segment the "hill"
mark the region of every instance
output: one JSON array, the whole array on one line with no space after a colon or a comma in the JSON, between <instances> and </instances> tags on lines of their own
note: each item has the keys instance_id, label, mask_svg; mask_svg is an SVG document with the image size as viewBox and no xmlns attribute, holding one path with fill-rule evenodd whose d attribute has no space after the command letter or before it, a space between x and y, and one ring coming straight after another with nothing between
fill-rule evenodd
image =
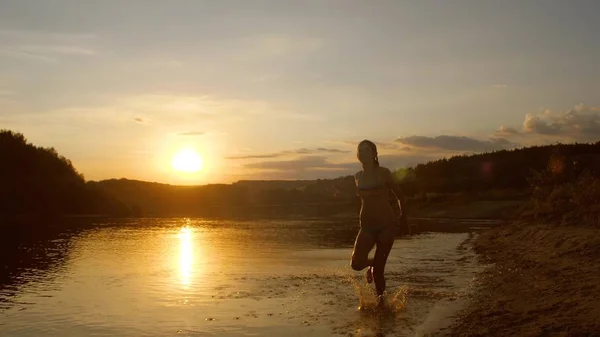
<instances>
[{"instance_id":1,"label":"hill","mask_svg":"<svg viewBox=\"0 0 600 337\"><path fill-rule=\"evenodd\" d=\"M474 155L446 158L407 168L401 168L394 171L396 178L407 196L412 210L423 216L432 215L448 215L459 216L469 214L480 216L505 212L501 208L513 209L531 194L531 179L535 177L535 173L544 170L550 165L564 181L572 181L585 170L597 175L600 171L600 142L593 144L561 144L500 151ZM253 214L331 214L357 212L359 205L352 175L338 178L296 181L241 181L231 184L221 184L198 186L179 186L122 179L107 180L93 183L97 188L122 201L130 207L142 210L143 214L154 216L185 216ZM476 208L501 207L496 211L480 209L480 213L468 211L475 203L479 203ZM455 206L461 202L460 210ZM449 211L452 207L456 212Z\"/></svg>"},{"instance_id":2,"label":"hill","mask_svg":"<svg viewBox=\"0 0 600 337\"><path fill-rule=\"evenodd\" d=\"M560 144L544 146L536 146L511 150L504 150L487 153L465 156L457 156L447 159L446 158L409 168L397 170L396 173L406 193L410 195L417 193L450 193L483 191L493 189L528 189L533 172L545 170L548 165L554 165L556 170L560 172L564 179L573 179L585 169L596 174L600 171L600 142L593 144Z\"/></svg>"},{"instance_id":3,"label":"hill","mask_svg":"<svg viewBox=\"0 0 600 337\"><path fill-rule=\"evenodd\" d=\"M117 215L129 215L130 210L117 200L108 196L101 190L87 184L83 175L74 168L70 160L58 154L54 148L45 148L31 145L22 134L6 130L0 130L0 158L2 158L0 168L0 218L10 218L35 215L52 216L102 214Z\"/></svg>"},{"instance_id":4,"label":"hill","mask_svg":"<svg viewBox=\"0 0 600 337\"><path fill-rule=\"evenodd\" d=\"M2 161L0 168L0 214L5 216L29 214L52 215L74 215L101 214L115 216L210 216L214 215L233 216L249 216L275 214L296 215L311 215L356 214L360 206L352 176L343 176L338 178L295 181L244 180L231 184L216 184L197 186L181 186L125 179L114 179L99 181L85 181L84 176L76 170L68 159L58 154L54 148L41 148L28 143L22 134L3 130L0 133L0 154ZM478 216L489 214L487 201L493 200L494 207L501 204L512 207L532 194L532 183L539 185L539 172L546 170L553 172L553 183L574 182L585 170L592 178L600 175L600 142L592 144L560 144L499 151L466 156L454 156L393 171L406 196L412 215L465 216L470 209L479 208ZM473 202L482 204L473 208Z\"/></svg>"}]
</instances>

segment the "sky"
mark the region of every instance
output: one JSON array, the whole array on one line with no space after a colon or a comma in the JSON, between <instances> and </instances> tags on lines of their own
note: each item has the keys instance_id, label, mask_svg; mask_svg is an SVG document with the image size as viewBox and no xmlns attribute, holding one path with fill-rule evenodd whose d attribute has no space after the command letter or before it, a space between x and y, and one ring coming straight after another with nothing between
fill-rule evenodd
<instances>
[{"instance_id":1,"label":"sky","mask_svg":"<svg viewBox=\"0 0 600 337\"><path fill-rule=\"evenodd\" d=\"M229 183L244 179L306 179L338 177L361 170L355 154L359 140L369 139L377 143L381 165L394 169L454 155L563 142L591 142L600 140L600 24L598 1L493 1L489 0L413 1L304 0L300 1L221 0L215 1L102 0L0 0L0 128L20 132L35 145L56 148L89 180L123 178L179 184ZM194 173L175 172L170 165L173 157L181 148L194 148L204 160L204 170Z\"/></svg>"}]
</instances>

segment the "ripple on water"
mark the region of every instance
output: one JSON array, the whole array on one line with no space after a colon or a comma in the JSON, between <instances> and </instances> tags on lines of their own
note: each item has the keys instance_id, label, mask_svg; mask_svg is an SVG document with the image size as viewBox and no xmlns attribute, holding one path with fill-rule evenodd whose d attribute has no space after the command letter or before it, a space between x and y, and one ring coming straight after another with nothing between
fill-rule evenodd
<instances>
[{"instance_id":1,"label":"ripple on water","mask_svg":"<svg viewBox=\"0 0 600 337\"><path fill-rule=\"evenodd\" d=\"M383 307L378 307L373 285L367 285L361 272L351 271L348 261L351 247L344 241L333 248L322 249L324 243L310 241L319 239L317 224L292 223L287 230L282 222L262 223L224 224L221 229L218 222L185 223L190 229L181 235L181 220L167 220L163 224L157 219L158 226L149 228L102 227L59 241L68 251L49 256L53 259L62 258L60 268L23 270L18 285L7 284L0 291L0 322L4 330L22 336L35 336L47 330L58 336L101 335L137 336L151 334L205 335L216 336L245 334L290 336L295 335L330 336L331 334L361 336L378 333L400 334L414 332L426 318L435 320L438 314L430 314L439 303L452 302L465 296L463 289L477 269L471 251L460 244L469 236L465 234L426 234L396 241L386 272L388 290ZM330 236L340 231L340 236L347 237L347 227L328 227L325 232ZM289 241L290 237L306 238Z\"/></svg>"}]
</instances>

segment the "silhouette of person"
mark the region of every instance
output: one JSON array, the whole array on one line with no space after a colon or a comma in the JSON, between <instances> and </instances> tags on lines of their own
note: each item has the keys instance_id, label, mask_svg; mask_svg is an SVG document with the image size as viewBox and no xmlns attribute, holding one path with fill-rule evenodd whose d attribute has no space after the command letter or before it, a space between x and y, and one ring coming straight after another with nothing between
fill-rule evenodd
<instances>
[{"instance_id":1,"label":"silhouette of person","mask_svg":"<svg viewBox=\"0 0 600 337\"><path fill-rule=\"evenodd\" d=\"M362 165L362 170L356 173L355 178L357 193L361 199L360 224L360 229L356 238L351 260L351 266L355 271L360 271L366 268L366 278L368 283L375 282L375 286L378 297L378 305L382 305L386 284L384 276L385 265L394 242L395 235L398 224L405 225L406 221L406 213L403 209L403 196L390 170L379 165L377 146L369 140L364 140L359 143L357 150L357 157ZM399 218L390 203L390 191L394 195L400 210ZM376 245L376 251L373 259L368 258L369 253Z\"/></svg>"}]
</instances>

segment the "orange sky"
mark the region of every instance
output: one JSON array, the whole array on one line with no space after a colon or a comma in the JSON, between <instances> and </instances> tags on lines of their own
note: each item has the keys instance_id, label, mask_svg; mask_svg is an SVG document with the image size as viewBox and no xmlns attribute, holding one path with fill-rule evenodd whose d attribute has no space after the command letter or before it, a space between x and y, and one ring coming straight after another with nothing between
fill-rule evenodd
<instances>
[{"instance_id":1,"label":"orange sky","mask_svg":"<svg viewBox=\"0 0 600 337\"><path fill-rule=\"evenodd\" d=\"M471 153L554 142L593 141L600 139L600 66L600 23L595 16L600 8L594 3L547 1L473 3L468 1L436 2L368 2L349 0L286 2L193 1L177 3L152 0L81 2L59 0L30 6L21 1L3 1L0 10L0 127L22 132L35 145L51 146L70 159L88 179L125 178L183 184L231 182L241 179L306 179L335 177L359 171L354 149L361 139L371 139L379 145L382 165L396 168L456 154ZM195 174L177 172L170 167L174 155L184 147L195 149L204 161L204 170Z\"/></svg>"}]
</instances>

